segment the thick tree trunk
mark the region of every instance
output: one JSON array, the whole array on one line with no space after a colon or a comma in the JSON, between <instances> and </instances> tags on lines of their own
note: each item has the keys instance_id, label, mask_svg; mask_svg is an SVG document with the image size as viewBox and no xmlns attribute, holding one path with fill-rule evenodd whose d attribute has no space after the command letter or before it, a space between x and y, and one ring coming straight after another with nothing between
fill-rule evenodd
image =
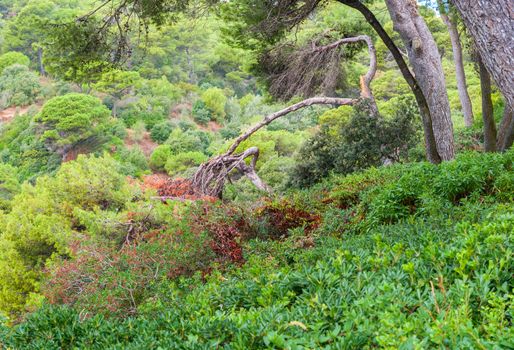
<instances>
[{"instance_id":1,"label":"thick tree trunk","mask_svg":"<svg viewBox=\"0 0 514 350\"><path fill-rule=\"evenodd\" d=\"M497 146L497 150L502 151L502 152L508 150L512 146L514 139L514 110L507 105L506 104L503 117L498 131Z\"/></svg>"},{"instance_id":2,"label":"thick tree trunk","mask_svg":"<svg viewBox=\"0 0 514 350\"><path fill-rule=\"evenodd\" d=\"M491 81L490 76L484 65L482 61L479 56L478 60L480 79L481 84L482 104L482 115L484 127L483 126L484 134L484 150L487 152L496 152L496 127L494 118L494 114L493 105L491 97Z\"/></svg>"},{"instance_id":3,"label":"thick tree trunk","mask_svg":"<svg viewBox=\"0 0 514 350\"><path fill-rule=\"evenodd\" d=\"M435 139L438 152L442 160L450 160L454 158L455 153L454 149L453 128L449 103L441 60L436 44L425 22L418 12L416 2L409 0L385 0L392 19L394 28L400 35L407 49L409 58L417 80L427 100L430 109Z\"/></svg>"},{"instance_id":4,"label":"thick tree trunk","mask_svg":"<svg viewBox=\"0 0 514 350\"><path fill-rule=\"evenodd\" d=\"M456 25L448 15L442 13L441 16L448 29L451 42L456 73L457 86L466 128L473 126L473 114L471 101L468 93L465 73L462 54L462 48L458 31Z\"/></svg>"},{"instance_id":5,"label":"thick tree trunk","mask_svg":"<svg viewBox=\"0 0 514 350\"><path fill-rule=\"evenodd\" d=\"M451 0L459 12L468 30L473 38L485 66L510 106L514 108L514 2L511 0Z\"/></svg>"},{"instance_id":6,"label":"thick tree trunk","mask_svg":"<svg viewBox=\"0 0 514 350\"><path fill-rule=\"evenodd\" d=\"M428 161L435 163L439 163L441 158L437 150L435 137L433 129L431 113L427 101L423 92L417 81L411 72L404 59L402 54L392 39L382 26L373 13L363 4L358 0L336 0L341 3L355 9L360 12L376 32L389 50L394 58L402 74L412 91L416 99L422 119L424 132L425 146Z\"/></svg>"}]
</instances>

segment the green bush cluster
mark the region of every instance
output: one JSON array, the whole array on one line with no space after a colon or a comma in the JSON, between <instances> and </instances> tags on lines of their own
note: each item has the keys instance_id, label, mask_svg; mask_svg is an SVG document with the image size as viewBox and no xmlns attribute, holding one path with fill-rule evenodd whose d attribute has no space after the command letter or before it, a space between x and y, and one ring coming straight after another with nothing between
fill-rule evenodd
<instances>
[{"instance_id":1,"label":"green bush cluster","mask_svg":"<svg viewBox=\"0 0 514 350\"><path fill-rule=\"evenodd\" d=\"M514 214L512 204L513 186L513 152L502 155L469 153L461 156L455 161L436 166L420 163L374 169L344 177L334 177L323 184L291 195L295 202L301 203L302 211L316 220L318 213L323 222L318 226L290 228L288 236L268 242L254 233L245 244L246 265L180 279L149 283L152 293L142 298L137 294L137 307L131 317L107 318L99 314L84 318L81 313L83 306L45 306L16 327L0 327L0 342L10 348L112 348L135 349L148 346L166 348L403 348L508 348L513 346L514 332L511 321L514 310L513 282ZM292 207L281 213L279 205L272 211L253 210L252 215L242 214L248 223L264 220L260 215L271 215L265 221L287 223L296 218L284 216ZM388 212L406 213L397 217L374 220L372 225L362 226L361 221ZM414 194L421 205L410 212L411 201L404 201ZM129 288L134 273L117 277L126 281L122 286ZM171 208L159 207L158 213L164 217ZM83 297L86 302L93 303L99 299ZM98 220L81 220L87 226ZM190 263L201 261L199 255L195 257ZM149 217L144 211L139 217Z\"/></svg>"},{"instance_id":2,"label":"green bush cluster","mask_svg":"<svg viewBox=\"0 0 514 350\"><path fill-rule=\"evenodd\" d=\"M21 64L14 64L3 69L0 78L0 108L5 108L13 106L25 106L34 103L39 96L41 91L41 85L39 81L39 77L26 66Z\"/></svg>"},{"instance_id":3,"label":"green bush cluster","mask_svg":"<svg viewBox=\"0 0 514 350\"><path fill-rule=\"evenodd\" d=\"M42 140L49 149L51 151L63 156L71 149L80 143L96 137L102 137L106 132L110 122L110 111L103 105L99 99L92 96L83 94L72 93L63 96L59 96L49 100L43 107L40 113L35 116L34 120L37 124L36 128Z\"/></svg>"},{"instance_id":4,"label":"green bush cluster","mask_svg":"<svg viewBox=\"0 0 514 350\"><path fill-rule=\"evenodd\" d=\"M6 68L13 65L22 65L28 67L30 63L30 59L25 55L24 54L19 52L11 51L0 55L0 74L2 74L5 68Z\"/></svg>"},{"instance_id":5,"label":"green bush cluster","mask_svg":"<svg viewBox=\"0 0 514 350\"><path fill-rule=\"evenodd\" d=\"M132 191L128 186L125 178L120 172L118 164L110 157L99 158L79 156L77 161L64 163L54 177L40 177L34 185L25 183L11 205L12 209L1 217L0 224L0 310L17 316L36 300L43 271L53 259L70 256L69 242L79 236L82 229L79 218L82 212L117 212L124 208L126 203L132 198ZM11 182L6 182L8 186L16 185Z\"/></svg>"},{"instance_id":6,"label":"green bush cluster","mask_svg":"<svg viewBox=\"0 0 514 350\"><path fill-rule=\"evenodd\" d=\"M415 146L418 140L417 112L410 98L401 98L398 103L392 117L386 118L372 112L367 102L362 102L354 107L350 115L345 109L331 110L321 117L322 126L321 131L305 143L297 157L298 163L293 172L291 178L292 185L301 186L311 185L319 181L331 172L346 174L365 169L372 166L378 166L387 161L399 162L408 159L410 149Z\"/></svg>"}]
</instances>

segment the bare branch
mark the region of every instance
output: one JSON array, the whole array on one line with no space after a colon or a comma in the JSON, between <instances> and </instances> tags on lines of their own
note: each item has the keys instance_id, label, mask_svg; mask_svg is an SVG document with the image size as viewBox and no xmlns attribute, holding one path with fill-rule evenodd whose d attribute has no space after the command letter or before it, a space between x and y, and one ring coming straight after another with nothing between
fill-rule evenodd
<instances>
[{"instance_id":1,"label":"bare branch","mask_svg":"<svg viewBox=\"0 0 514 350\"><path fill-rule=\"evenodd\" d=\"M255 171L255 167L259 154L259 149L256 147L252 147L239 154L233 154L239 145L257 131L277 119L302 108L318 104L331 105L354 105L358 99L323 97L313 97L300 102L267 116L261 121L235 140L229 149L223 154L213 158L207 162L201 165L193 176L191 181L193 190L198 194L216 197L221 197L224 185L229 175L233 170L237 170L249 178L256 187L266 192L270 192L269 188L260 178ZM250 157L252 157L250 164L246 165L245 160Z\"/></svg>"}]
</instances>

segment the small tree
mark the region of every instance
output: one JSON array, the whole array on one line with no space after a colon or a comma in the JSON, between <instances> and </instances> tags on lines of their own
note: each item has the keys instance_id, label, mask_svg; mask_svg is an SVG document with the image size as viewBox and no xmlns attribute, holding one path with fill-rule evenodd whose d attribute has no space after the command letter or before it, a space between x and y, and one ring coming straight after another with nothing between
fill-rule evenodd
<instances>
[{"instance_id":1,"label":"small tree","mask_svg":"<svg viewBox=\"0 0 514 350\"><path fill-rule=\"evenodd\" d=\"M0 74L2 73L4 69L12 65L16 64L23 65L28 67L30 63L30 59L26 56L23 54L19 52L8 52L0 56Z\"/></svg>"},{"instance_id":2,"label":"small tree","mask_svg":"<svg viewBox=\"0 0 514 350\"><path fill-rule=\"evenodd\" d=\"M40 113L34 117L34 121L38 124L37 128L41 138L44 142L48 149L59 154L64 158L68 152L76 145L87 140L102 136L109 121L110 115L109 111L98 98L92 96L81 94L74 93L53 98L46 103Z\"/></svg>"}]
</instances>

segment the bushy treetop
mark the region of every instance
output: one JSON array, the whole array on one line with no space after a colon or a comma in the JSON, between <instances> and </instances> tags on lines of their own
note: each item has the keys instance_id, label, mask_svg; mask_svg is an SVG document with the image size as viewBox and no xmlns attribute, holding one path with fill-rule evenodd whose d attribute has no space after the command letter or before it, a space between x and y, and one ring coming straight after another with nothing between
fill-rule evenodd
<instances>
[{"instance_id":1,"label":"bushy treetop","mask_svg":"<svg viewBox=\"0 0 514 350\"><path fill-rule=\"evenodd\" d=\"M58 151L59 148L66 148L72 146L78 142L85 140L102 132L103 128L110 117L110 111L102 103L98 98L83 94L74 93L56 97L46 103L39 114L35 118L42 131L42 139Z\"/></svg>"}]
</instances>

